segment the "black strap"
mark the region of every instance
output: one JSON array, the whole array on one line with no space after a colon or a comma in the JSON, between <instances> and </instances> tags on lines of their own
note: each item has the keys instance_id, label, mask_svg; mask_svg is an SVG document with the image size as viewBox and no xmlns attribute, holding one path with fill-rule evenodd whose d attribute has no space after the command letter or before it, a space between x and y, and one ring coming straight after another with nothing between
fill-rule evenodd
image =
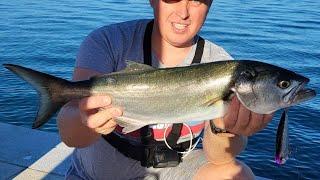
<instances>
[{"instance_id":1,"label":"black strap","mask_svg":"<svg viewBox=\"0 0 320 180\"><path fill-rule=\"evenodd\" d=\"M151 66L152 66L152 47L151 38L153 27L154 20L151 20L147 25L145 30L144 37L143 45L144 57L144 64ZM174 124L172 125L172 129L170 133L167 138L166 137L168 143L171 147L175 147L180 136L183 125L182 123L177 123L179 124ZM193 64L202 62L201 61L201 59L203 54L204 44L205 42L203 38L199 36L195 53L192 63ZM144 127L140 129L141 139L142 143L147 144L151 141L153 141L154 140L150 129L149 126L144 126Z\"/></svg>"},{"instance_id":2,"label":"black strap","mask_svg":"<svg viewBox=\"0 0 320 180\"><path fill-rule=\"evenodd\" d=\"M151 44L152 46L151 41L152 30L153 28L154 20L151 21L147 24L146 29L144 35L143 47L144 57L144 64L151 66L152 66L152 60L151 51L152 53L151 47L152 49Z\"/></svg>"},{"instance_id":3,"label":"black strap","mask_svg":"<svg viewBox=\"0 0 320 180\"><path fill-rule=\"evenodd\" d=\"M119 137L119 136L112 132L111 134L101 136L105 139L105 140L123 154L128 157L136 160L141 161L144 159L144 148L146 147L141 146L137 146L133 145L127 140L123 138Z\"/></svg>"},{"instance_id":4,"label":"black strap","mask_svg":"<svg viewBox=\"0 0 320 180\"><path fill-rule=\"evenodd\" d=\"M182 123L176 123L178 124L173 124L172 127L172 129L170 133L167 137L166 139L168 144L169 144L170 147L173 147L177 145L177 142L180 136L183 125Z\"/></svg>"},{"instance_id":5,"label":"black strap","mask_svg":"<svg viewBox=\"0 0 320 180\"><path fill-rule=\"evenodd\" d=\"M198 40L196 49L195 54L193 59L192 64L200 63L202 58L204 46L205 41L204 40L200 35Z\"/></svg>"}]
</instances>

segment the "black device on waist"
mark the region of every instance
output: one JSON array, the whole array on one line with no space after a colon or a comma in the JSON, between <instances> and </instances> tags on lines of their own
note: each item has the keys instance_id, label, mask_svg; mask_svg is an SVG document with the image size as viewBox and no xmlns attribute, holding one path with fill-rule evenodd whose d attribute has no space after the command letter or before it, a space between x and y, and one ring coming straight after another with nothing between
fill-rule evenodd
<instances>
[{"instance_id":1,"label":"black device on waist","mask_svg":"<svg viewBox=\"0 0 320 180\"><path fill-rule=\"evenodd\" d=\"M155 140L151 141L147 144L135 142L133 142L125 138L123 138L115 133L110 133L110 134L102 136L108 143L114 147L125 156L135 160L140 161L142 166L147 167L161 168L166 167L173 167L178 165L181 161L181 155L176 151L184 151L190 147L190 141L188 141L171 146L173 150L169 149L164 142ZM194 138L191 142L196 142L198 138Z\"/></svg>"},{"instance_id":2,"label":"black device on waist","mask_svg":"<svg viewBox=\"0 0 320 180\"><path fill-rule=\"evenodd\" d=\"M160 141L156 141L153 136L152 132L148 125L140 129L141 139L141 144L135 144L126 139L121 137L114 133L111 133L107 135L103 135L103 138L120 152L126 156L141 162L141 165L145 167L152 167L156 168L171 167L177 166L182 160L182 155L177 151L185 151L190 145L190 141L185 142L177 144L177 142L180 136L183 125L181 122L177 124L173 124L171 131L166 139L172 150L168 148L164 142ZM153 24L154 21L152 19L147 25L144 36L143 48L144 54L144 64L152 66L151 45L151 39ZM204 45L205 41L200 35L198 40L195 54L193 60L191 64L200 63L202 57ZM192 142L196 142L196 137Z\"/></svg>"}]
</instances>

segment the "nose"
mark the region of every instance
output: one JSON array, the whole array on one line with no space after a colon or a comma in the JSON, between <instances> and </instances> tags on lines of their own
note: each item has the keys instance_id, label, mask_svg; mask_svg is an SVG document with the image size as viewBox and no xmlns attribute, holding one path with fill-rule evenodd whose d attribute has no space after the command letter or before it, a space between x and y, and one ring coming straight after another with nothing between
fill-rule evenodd
<instances>
[{"instance_id":1,"label":"nose","mask_svg":"<svg viewBox=\"0 0 320 180\"><path fill-rule=\"evenodd\" d=\"M181 2L180 0L178 7L177 5L176 14L183 19L187 19L189 16L189 10L188 8L189 0L182 0Z\"/></svg>"}]
</instances>

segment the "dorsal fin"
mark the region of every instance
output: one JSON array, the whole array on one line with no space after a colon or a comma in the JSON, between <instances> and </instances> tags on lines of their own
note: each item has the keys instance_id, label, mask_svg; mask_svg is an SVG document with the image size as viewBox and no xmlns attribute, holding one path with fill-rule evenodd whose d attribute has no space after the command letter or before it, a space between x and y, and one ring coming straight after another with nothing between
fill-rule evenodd
<instances>
[{"instance_id":1,"label":"dorsal fin","mask_svg":"<svg viewBox=\"0 0 320 180\"><path fill-rule=\"evenodd\" d=\"M149 70L156 69L151 66L144 64L139 63L132 61L126 61L127 66L126 67L124 70L118 72L132 72L136 71Z\"/></svg>"},{"instance_id":2,"label":"dorsal fin","mask_svg":"<svg viewBox=\"0 0 320 180\"><path fill-rule=\"evenodd\" d=\"M114 75L126 73L132 73L140 71L151 70L155 69L154 67L147 65L139 63L132 61L126 61L126 68L120 71L112 72L107 74L97 75L90 78L90 79L94 79L104 77L109 77L110 75Z\"/></svg>"},{"instance_id":3,"label":"dorsal fin","mask_svg":"<svg viewBox=\"0 0 320 180\"><path fill-rule=\"evenodd\" d=\"M120 71L109 73L108 75L114 74L131 73L140 71L151 70L155 69L154 67L144 64L139 63L132 61L127 60L126 63L126 68ZM103 74L102 76L104 76Z\"/></svg>"}]
</instances>

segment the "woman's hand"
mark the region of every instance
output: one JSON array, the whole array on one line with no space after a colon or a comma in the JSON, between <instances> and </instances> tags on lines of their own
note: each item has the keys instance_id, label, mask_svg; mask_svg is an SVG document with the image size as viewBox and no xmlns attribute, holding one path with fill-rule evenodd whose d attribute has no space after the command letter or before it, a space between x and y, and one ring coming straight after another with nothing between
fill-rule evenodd
<instances>
[{"instance_id":1,"label":"woman's hand","mask_svg":"<svg viewBox=\"0 0 320 180\"><path fill-rule=\"evenodd\" d=\"M250 136L259 131L265 128L270 121L272 120L273 114L258 114L253 112L249 110L241 104L237 97L233 97L233 98L229 106L227 114L222 118L216 119L214 121L215 125L220 128L225 129L230 132L234 134L242 135L246 136Z\"/></svg>"},{"instance_id":2,"label":"woman's hand","mask_svg":"<svg viewBox=\"0 0 320 180\"><path fill-rule=\"evenodd\" d=\"M120 116L122 115L122 111L120 108L112 106L112 101L110 96L93 96L85 98L84 98L79 101L79 108L80 112L81 122L86 126L97 133L106 135L110 133L115 129L116 125L115 118Z\"/></svg>"}]
</instances>

